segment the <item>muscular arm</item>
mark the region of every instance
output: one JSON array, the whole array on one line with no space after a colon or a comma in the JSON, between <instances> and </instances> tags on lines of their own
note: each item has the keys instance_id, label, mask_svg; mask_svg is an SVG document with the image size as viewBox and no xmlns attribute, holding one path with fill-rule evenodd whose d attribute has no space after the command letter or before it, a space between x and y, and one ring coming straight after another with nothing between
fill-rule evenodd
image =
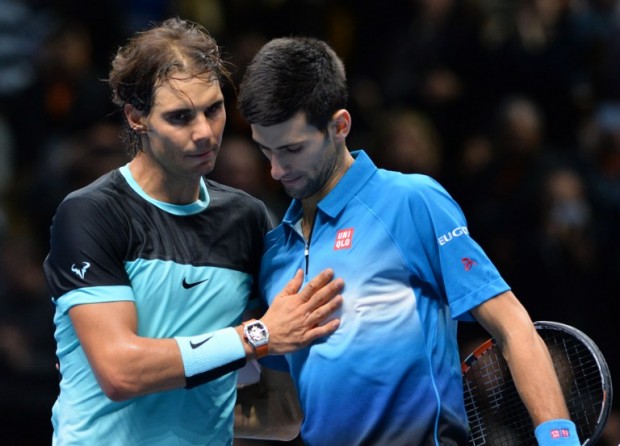
<instances>
[{"instance_id":1,"label":"muscular arm","mask_svg":"<svg viewBox=\"0 0 620 446\"><path fill-rule=\"evenodd\" d=\"M496 339L509 366L517 389L532 419L535 426L548 420L561 418L570 419L563 396L559 382L546 346L538 334L527 312L512 292L505 292L472 310L473 315L484 328Z\"/></svg>"},{"instance_id":2,"label":"muscular arm","mask_svg":"<svg viewBox=\"0 0 620 446\"><path fill-rule=\"evenodd\" d=\"M137 314L133 302L111 302L106 303L78 305L72 308L69 313L74 327L93 370L105 394L112 400L118 401L150 393L185 386L184 370L178 345L174 339L154 339L137 336Z\"/></svg>"},{"instance_id":3,"label":"muscular arm","mask_svg":"<svg viewBox=\"0 0 620 446\"><path fill-rule=\"evenodd\" d=\"M119 401L150 393L182 387L186 384L184 365L176 339L157 339L141 337L137 335L137 314L133 302L120 301L107 303L76 305L69 312L70 318L96 377L105 394L112 400ZM342 280L333 280L333 271L326 270L308 283L304 289L298 292L304 277L300 272L286 286L262 318L271 333L269 348L271 354L282 354L301 348L316 339L335 331L340 322L337 318L324 325L319 324L341 305L342 299L338 294L343 288ZM253 358L253 350L243 339L242 326L235 328L242 342L247 358Z\"/></svg>"}]
</instances>

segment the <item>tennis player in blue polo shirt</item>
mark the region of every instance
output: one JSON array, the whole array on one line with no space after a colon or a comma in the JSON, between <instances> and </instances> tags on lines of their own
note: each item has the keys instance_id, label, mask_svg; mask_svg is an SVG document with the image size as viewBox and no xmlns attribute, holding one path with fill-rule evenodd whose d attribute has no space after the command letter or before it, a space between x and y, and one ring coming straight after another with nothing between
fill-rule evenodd
<instances>
[{"instance_id":1,"label":"tennis player in blue polo shirt","mask_svg":"<svg viewBox=\"0 0 620 446\"><path fill-rule=\"evenodd\" d=\"M271 173L293 199L281 224L267 235L259 282L262 296L272 296L300 267L309 278L328 265L345 283L339 328L331 335L302 350L285 355L305 415L300 436L307 445L390 445L453 445L466 443L468 430L463 398L459 353L456 334L457 321L476 320L500 341L522 398L533 419L540 445L580 445L573 422L571 423L549 355L528 314L479 245L471 238L463 212L442 186L428 176L401 173L378 169L363 151L349 152L345 141L351 127L344 66L333 50L323 41L302 37L274 39L265 45L253 59L240 85L239 108L250 124L253 138L271 163ZM554 438L559 426L570 434Z\"/></svg>"}]
</instances>

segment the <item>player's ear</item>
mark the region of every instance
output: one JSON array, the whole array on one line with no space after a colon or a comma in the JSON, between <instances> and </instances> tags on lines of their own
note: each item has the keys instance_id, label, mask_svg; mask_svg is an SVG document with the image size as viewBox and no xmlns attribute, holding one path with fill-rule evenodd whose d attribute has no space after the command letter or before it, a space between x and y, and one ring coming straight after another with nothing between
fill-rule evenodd
<instances>
[{"instance_id":1,"label":"player's ear","mask_svg":"<svg viewBox=\"0 0 620 446\"><path fill-rule=\"evenodd\" d=\"M128 123L131 128L138 133L142 133L146 130L146 126L143 121L144 117L143 113L141 112L131 104L125 104L124 109L124 113Z\"/></svg>"},{"instance_id":2,"label":"player's ear","mask_svg":"<svg viewBox=\"0 0 620 446\"><path fill-rule=\"evenodd\" d=\"M330 125L332 125L334 129L334 136L335 138L344 140L348 135L351 129L351 116L349 112L345 109L340 109L333 114L332 119Z\"/></svg>"}]
</instances>

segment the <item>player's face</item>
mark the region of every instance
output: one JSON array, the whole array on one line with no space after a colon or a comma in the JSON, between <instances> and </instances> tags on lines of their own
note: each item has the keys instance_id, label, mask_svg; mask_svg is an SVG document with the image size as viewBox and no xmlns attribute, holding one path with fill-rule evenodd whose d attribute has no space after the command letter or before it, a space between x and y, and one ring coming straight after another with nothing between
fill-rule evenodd
<instances>
[{"instance_id":1,"label":"player's face","mask_svg":"<svg viewBox=\"0 0 620 446\"><path fill-rule=\"evenodd\" d=\"M219 83L200 77L186 78L180 76L158 86L155 91L153 105L149 114L146 118L147 135L146 154L169 176L197 178L210 172L214 168L217 155L219 151L226 120L223 95Z\"/></svg>"},{"instance_id":2,"label":"player's face","mask_svg":"<svg viewBox=\"0 0 620 446\"><path fill-rule=\"evenodd\" d=\"M274 179L280 181L288 195L296 199L321 198L331 189L335 172L337 165L338 151L329 131L325 134L312 125L308 124L304 113L300 112L290 119L281 123L271 126L251 125L253 138L259 145L264 155L269 159L271 166L271 174Z\"/></svg>"}]
</instances>

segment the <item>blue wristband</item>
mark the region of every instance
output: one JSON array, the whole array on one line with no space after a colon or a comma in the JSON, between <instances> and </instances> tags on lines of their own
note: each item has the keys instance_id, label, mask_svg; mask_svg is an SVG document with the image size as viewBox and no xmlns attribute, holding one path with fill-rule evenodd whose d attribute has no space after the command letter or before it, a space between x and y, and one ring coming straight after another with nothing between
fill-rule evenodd
<instances>
[{"instance_id":1,"label":"blue wristband","mask_svg":"<svg viewBox=\"0 0 620 446\"><path fill-rule=\"evenodd\" d=\"M245 353L242 342L235 329L231 327L197 336L187 337L176 337L175 339L178 343L185 371L185 377L190 377L214 370L224 368L241 360L245 361Z\"/></svg>"},{"instance_id":2,"label":"blue wristband","mask_svg":"<svg viewBox=\"0 0 620 446\"><path fill-rule=\"evenodd\" d=\"M554 419L542 423L535 428L535 435L539 446L581 446L576 430L576 426L572 421L564 419Z\"/></svg>"}]
</instances>

